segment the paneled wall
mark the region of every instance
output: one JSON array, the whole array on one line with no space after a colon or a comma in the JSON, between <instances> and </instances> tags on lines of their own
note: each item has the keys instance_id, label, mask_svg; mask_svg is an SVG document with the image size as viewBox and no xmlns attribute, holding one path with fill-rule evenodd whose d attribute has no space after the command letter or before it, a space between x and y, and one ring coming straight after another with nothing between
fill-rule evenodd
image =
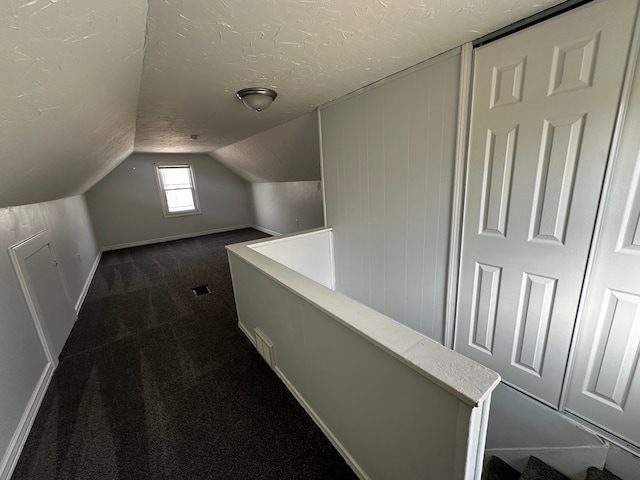
<instances>
[{"instance_id":1,"label":"paneled wall","mask_svg":"<svg viewBox=\"0 0 640 480\"><path fill-rule=\"evenodd\" d=\"M323 109L321 113L322 140L327 226L334 228L336 279L337 290L442 343L444 334L444 321L454 168L460 58L458 54L449 53L435 59L425 67Z\"/></svg>"}]
</instances>

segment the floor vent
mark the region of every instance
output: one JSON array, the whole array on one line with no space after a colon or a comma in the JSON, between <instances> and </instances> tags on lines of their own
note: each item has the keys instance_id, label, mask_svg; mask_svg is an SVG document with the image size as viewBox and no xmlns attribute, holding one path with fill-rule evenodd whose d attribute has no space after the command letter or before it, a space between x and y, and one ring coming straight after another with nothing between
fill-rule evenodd
<instances>
[{"instance_id":1,"label":"floor vent","mask_svg":"<svg viewBox=\"0 0 640 480\"><path fill-rule=\"evenodd\" d=\"M263 358L272 369L274 368L274 364L275 360L274 355L274 348L272 343L264 333L260 329L256 328L255 330L256 336L256 347L258 351Z\"/></svg>"},{"instance_id":2,"label":"floor vent","mask_svg":"<svg viewBox=\"0 0 640 480\"><path fill-rule=\"evenodd\" d=\"M209 289L208 285L204 285L192 288L193 294L197 297L203 295L205 295L211 293L210 289Z\"/></svg>"}]
</instances>

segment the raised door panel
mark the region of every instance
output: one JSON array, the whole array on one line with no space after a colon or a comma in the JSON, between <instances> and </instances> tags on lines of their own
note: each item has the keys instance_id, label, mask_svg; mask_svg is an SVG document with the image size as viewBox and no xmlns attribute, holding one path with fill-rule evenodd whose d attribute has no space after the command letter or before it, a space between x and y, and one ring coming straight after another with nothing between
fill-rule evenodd
<instances>
[{"instance_id":1,"label":"raised door panel","mask_svg":"<svg viewBox=\"0 0 640 480\"><path fill-rule=\"evenodd\" d=\"M588 254L619 98L637 2L633 0L607 1L587 5L477 49L475 55L472 105L455 349L500 372L504 380L549 404L558 406Z\"/></svg>"},{"instance_id":2,"label":"raised door panel","mask_svg":"<svg viewBox=\"0 0 640 480\"><path fill-rule=\"evenodd\" d=\"M597 236L592 270L587 284L568 393L566 409L640 447L640 237L638 232L640 220L640 138L637 133L640 129L640 64L637 65L620 144L613 166L610 184L602 212L601 226Z\"/></svg>"}]
</instances>

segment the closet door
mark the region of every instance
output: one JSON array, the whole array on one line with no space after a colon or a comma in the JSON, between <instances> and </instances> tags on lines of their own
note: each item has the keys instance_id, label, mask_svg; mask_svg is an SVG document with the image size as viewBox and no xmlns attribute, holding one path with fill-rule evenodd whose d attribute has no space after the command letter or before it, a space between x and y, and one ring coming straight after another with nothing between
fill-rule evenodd
<instances>
[{"instance_id":1,"label":"closet door","mask_svg":"<svg viewBox=\"0 0 640 480\"><path fill-rule=\"evenodd\" d=\"M499 372L505 381L549 404L558 405L599 198L619 98L636 7L637 0L605 0L584 6L477 49L475 55L473 90L455 349Z\"/></svg>"},{"instance_id":2,"label":"closet door","mask_svg":"<svg viewBox=\"0 0 640 480\"><path fill-rule=\"evenodd\" d=\"M592 271L586 292L566 409L640 446L640 300L640 63L636 68L635 78L618 152L614 165L609 193L605 202L600 233L597 239Z\"/></svg>"}]
</instances>

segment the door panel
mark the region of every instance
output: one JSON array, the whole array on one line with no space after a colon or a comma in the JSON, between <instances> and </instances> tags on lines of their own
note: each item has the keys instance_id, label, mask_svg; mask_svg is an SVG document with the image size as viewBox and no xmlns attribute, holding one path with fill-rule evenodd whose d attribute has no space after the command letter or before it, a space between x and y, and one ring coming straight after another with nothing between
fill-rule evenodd
<instances>
[{"instance_id":1,"label":"door panel","mask_svg":"<svg viewBox=\"0 0 640 480\"><path fill-rule=\"evenodd\" d=\"M640 136L640 65L637 65L627 113L622 130L621 141L612 171L609 192L604 204L601 226L596 242L592 271L587 285L568 394L566 409L608 430L640 447L640 321Z\"/></svg>"},{"instance_id":2,"label":"door panel","mask_svg":"<svg viewBox=\"0 0 640 480\"><path fill-rule=\"evenodd\" d=\"M575 320L621 87L637 2L633 0L608 1L590 4L477 49L475 55L472 105L455 348L460 352L500 372L505 381L552 405L558 405Z\"/></svg>"},{"instance_id":3,"label":"door panel","mask_svg":"<svg viewBox=\"0 0 640 480\"><path fill-rule=\"evenodd\" d=\"M49 233L45 230L14 246L9 250L28 304L46 353L54 364L57 364L57 358L60 354L77 317L73 306L70 300L64 284L61 268L55 258L51 248Z\"/></svg>"}]
</instances>

